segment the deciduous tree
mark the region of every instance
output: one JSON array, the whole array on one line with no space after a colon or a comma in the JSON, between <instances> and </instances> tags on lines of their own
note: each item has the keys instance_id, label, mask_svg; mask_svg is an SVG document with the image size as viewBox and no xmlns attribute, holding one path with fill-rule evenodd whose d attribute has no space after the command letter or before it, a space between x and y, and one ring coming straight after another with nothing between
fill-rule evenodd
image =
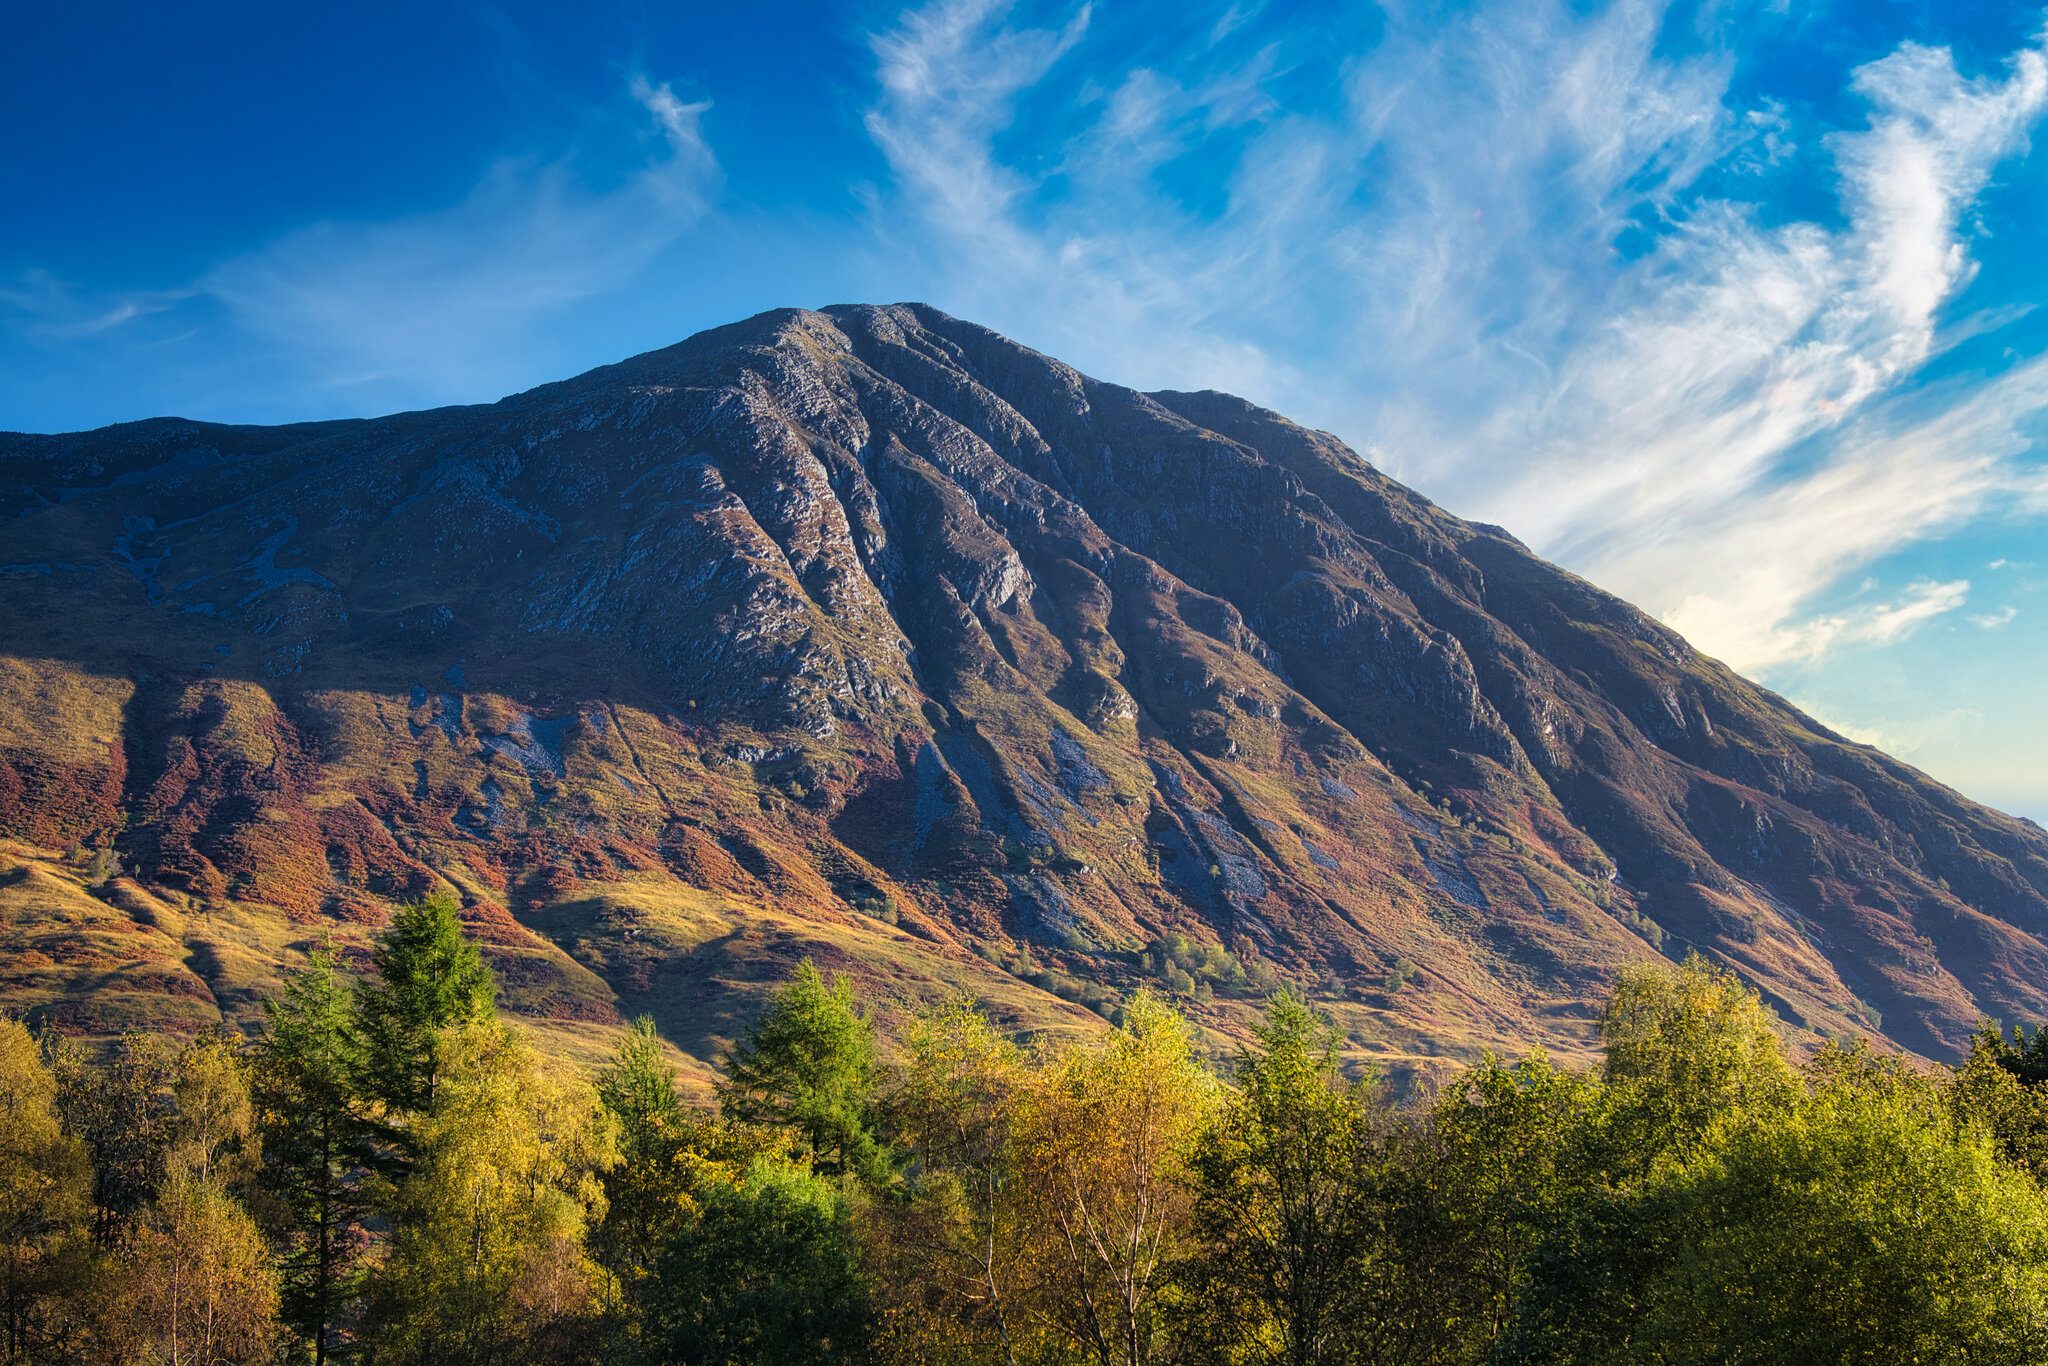
<instances>
[{"instance_id":1,"label":"deciduous tree","mask_svg":"<svg viewBox=\"0 0 2048 1366\"><path fill-rule=\"evenodd\" d=\"M389 1254L373 1289L381 1359L441 1363L574 1360L587 1344L603 1299L603 1271L590 1258L585 1238L605 1211L601 1175L617 1157L611 1121L587 1083L542 1069L526 1046L503 1024L488 1018L452 1027L437 1043L435 1106L414 1121L415 1162L396 1191Z\"/></svg>"},{"instance_id":2,"label":"deciduous tree","mask_svg":"<svg viewBox=\"0 0 2048 1366\"><path fill-rule=\"evenodd\" d=\"M1804 1103L1719 1125L1696 1158L1658 1169L1644 1195L1645 1215L1676 1230L1674 1255L1646 1287L1635 1355L1613 1352L1608 1359L1700 1363L1731 1361L1823 1361L1851 1366L1912 1362L2026 1363L2048 1360L2048 1206L2029 1177L2000 1163L1990 1137L1953 1128L1934 1085L1920 1078L1863 1068L1819 1079Z\"/></svg>"},{"instance_id":3,"label":"deciduous tree","mask_svg":"<svg viewBox=\"0 0 2048 1366\"><path fill-rule=\"evenodd\" d=\"M90 1168L84 1145L63 1129L57 1106L57 1085L35 1039L17 1019L0 1014L0 1359L9 1363L44 1359L55 1350L64 1331L66 1298L81 1287L88 1269L87 1220L90 1207Z\"/></svg>"},{"instance_id":4,"label":"deciduous tree","mask_svg":"<svg viewBox=\"0 0 2048 1366\"><path fill-rule=\"evenodd\" d=\"M1369 1082L1346 1081L1341 1074L1336 1034L1297 997L1284 994L1273 1003L1236 1071L1236 1088L1196 1146L1190 1164L1192 1253L1184 1260L1179 1334L1202 1360L1311 1366L1406 1360L1414 1355L1413 1289L1388 1237L1391 1146Z\"/></svg>"},{"instance_id":5,"label":"deciduous tree","mask_svg":"<svg viewBox=\"0 0 2048 1366\"><path fill-rule=\"evenodd\" d=\"M175 1096L176 1052L164 1037L131 1030L102 1061L85 1041L49 1036L47 1048L56 1082L59 1108L66 1127L84 1142L92 1165L93 1236L101 1247L112 1247L124 1239L138 1214L154 1196L165 1175L167 1158L178 1128Z\"/></svg>"},{"instance_id":6,"label":"deciduous tree","mask_svg":"<svg viewBox=\"0 0 2048 1366\"><path fill-rule=\"evenodd\" d=\"M1015 1132L1031 1083L1031 1067L1016 1043L999 1032L970 1002L961 998L918 1013L907 1035L904 1061L887 1105L893 1135L907 1157L906 1187L899 1199L879 1203L874 1212L878 1260L886 1265L890 1301L883 1309L892 1347L907 1360L1020 1361L1035 1330L1020 1300L1030 1280Z\"/></svg>"},{"instance_id":7,"label":"deciduous tree","mask_svg":"<svg viewBox=\"0 0 2048 1366\"><path fill-rule=\"evenodd\" d=\"M1019 1122L1018 1163L1026 1179L1024 1215L1032 1231L1032 1312L1037 1326L1103 1366L1140 1366L1155 1359L1161 1340L1161 1300L1167 1266L1185 1250L1192 1202L1186 1163L1213 1105L1215 1083L1193 1055L1187 1021L1148 992L1140 992L1124 1010L1124 1023L1100 1040L1072 1045L1049 1061Z\"/></svg>"},{"instance_id":8,"label":"deciduous tree","mask_svg":"<svg viewBox=\"0 0 2048 1366\"><path fill-rule=\"evenodd\" d=\"M218 1181L184 1168L171 1174L120 1255L119 1283L112 1300L107 1340L138 1360L163 1366L227 1366L272 1360L276 1350L278 1287L269 1247L252 1218Z\"/></svg>"},{"instance_id":9,"label":"deciduous tree","mask_svg":"<svg viewBox=\"0 0 2048 1366\"><path fill-rule=\"evenodd\" d=\"M870 1320L869 1292L861 1268L850 1192L843 1183L790 1164L758 1158L735 1180L706 1182L701 1191L701 1212L673 1242L661 1265L656 1320L672 1360L703 1366L842 1366L866 1360Z\"/></svg>"}]
</instances>

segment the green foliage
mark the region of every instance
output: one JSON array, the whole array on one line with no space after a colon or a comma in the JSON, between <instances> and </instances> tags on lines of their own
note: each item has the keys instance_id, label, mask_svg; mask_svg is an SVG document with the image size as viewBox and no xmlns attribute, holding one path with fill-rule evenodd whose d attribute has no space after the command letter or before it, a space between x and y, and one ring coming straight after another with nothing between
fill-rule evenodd
<instances>
[{"instance_id":1,"label":"green foliage","mask_svg":"<svg viewBox=\"0 0 2048 1366\"><path fill-rule=\"evenodd\" d=\"M2039 1026L2030 1031L2022 1026L2013 1026L2009 1041L1994 1023L1985 1021L1972 1041L1972 1055L1984 1057L2012 1075L2023 1084L2031 1086L2048 1082L2048 1034Z\"/></svg>"},{"instance_id":2,"label":"green foliage","mask_svg":"<svg viewBox=\"0 0 2048 1366\"><path fill-rule=\"evenodd\" d=\"M278 1277L269 1247L254 1220L218 1179L193 1167L174 1171L123 1251L112 1304L106 1308L102 1346L119 1359L217 1364L254 1363L275 1359Z\"/></svg>"},{"instance_id":3,"label":"green foliage","mask_svg":"<svg viewBox=\"0 0 2048 1366\"><path fill-rule=\"evenodd\" d=\"M1337 1034L1296 996L1282 995L1272 1005L1257 1032L1258 1047L1239 1061L1236 1091L1200 1140L1190 1162L1193 1252L1182 1262L1177 1337L1197 1360L1288 1363L1304 1366L1394 1359L1411 1345L1404 1321L1413 1292L1386 1237L1388 1217L1383 1203L1391 1152L1380 1140L1385 1124L1369 1083L1345 1081L1339 1070Z\"/></svg>"},{"instance_id":4,"label":"green foliage","mask_svg":"<svg viewBox=\"0 0 2048 1366\"><path fill-rule=\"evenodd\" d=\"M1714 968L1699 955L1690 955L1679 968L1637 967L1622 970L1599 1025L1605 1048L1604 1071L1614 1146L1647 1161L1655 1152L1692 1143L1717 1119L1733 1113L1774 1109L1788 1103L1796 1092L1796 1077L1783 1055L1775 1016L1732 971Z\"/></svg>"},{"instance_id":5,"label":"green foliage","mask_svg":"<svg viewBox=\"0 0 2048 1366\"><path fill-rule=\"evenodd\" d=\"M1174 933L1149 942L1140 955L1140 967L1171 994L1186 996L1266 996L1280 989L1280 979L1268 965L1251 957L1243 957L1220 944L1199 944L1184 935Z\"/></svg>"},{"instance_id":6,"label":"green foliage","mask_svg":"<svg viewBox=\"0 0 2048 1366\"><path fill-rule=\"evenodd\" d=\"M2016 1027L2010 1043L1991 1022L1986 1022L1972 1040L1969 1055L1954 1073L1947 1093L1951 1111L1960 1122L1978 1125L1994 1139L2005 1161L2034 1177L2037 1182L2048 1183L2048 1051L2040 1028L2028 1033Z\"/></svg>"},{"instance_id":7,"label":"green foliage","mask_svg":"<svg viewBox=\"0 0 2048 1366\"><path fill-rule=\"evenodd\" d=\"M873 1130L877 1090L877 1058L871 1023L854 1005L850 986L842 978L829 985L807 957L752 1029L728 1053L720 1098L727 1115L738 1122L782 1127L797 1134L812 1165L827 1175L849 1175L873 1182L882 1179L888 1159Z\"/></svg>"},{"instance_id":8,"label":"green foliage","mask_svg":"<svg viewBox=\"0 0 2048 1366\"><path fill-rule=\"evenodd\" d=\"M852 1204L841 1185L803 1169L757 1159L737 1181L709 1183L703 1190L701 1212L671 1243L660 1264L653 1316L672 1359L711 1366L823 1366L864 1360L871 1319L868 1288L862 1272Z\"/></svg>"},{"instance_id":9,"label":"green foliage","mask_svg":"<svg viewBox=\"0 0 2048 1366\"><path fill-rule=\"evenodd\" d=\"M1741 1125L1771 1122L1799 1103L1800 1080L1784 1057L1774 1015L1735 975L1693 955L1678 967L1650 966L1623 971L1600 1021L1606 1055L1596 1085L1582 1093L1576 1114L1558 1116L1545 1142L1555 1155L1539 1159L1537 1170L1552 1179L1554 1199L1523 1227L1528 1249L1512 1296L1516 1322L1505 1338L1509 1360L1560 1361L1604 1360L1617 1343L1630 1343L1639 1324L1645 1280L1678 1253L1678 1234L1671 1222L1651 1216L1645 1205L1646 1183L1658 1173L1696 1158L1711 1136Z\"/></svg>"},{"instance_id":10,"label":"green foliage","mask_svg":"<svg viewBox=\"0 0 2048 1366\"><path fill-rule=\"evenodd\" d=\"M364 1040L367 1087L396 1117L432 1110L441 1073L440 1043L444 1029L493 1017L496 993L495 981L475 946L462 933L456 899L445 893L400 907L372 955L377 976L360 987L357 1025Z\"/></svg>"},{"instance_id":11,"label":"green foliage","mask_svg":"<svg viewBox=\"0 0 2048 1366\"><path fill-rule=\"evenodd\" d=\"M1099 1037L1025 1049L964 999L918 1013L888 1065L849 987L803 963L731 1055L719 1113L691 1109L650 1022L639 1021L591 1078L547 1068L491 1011L488 978L446 906L408 908L360 989L321 953L288 982L247 1057L233 1036L131 1037L99 1053L0 1021L0 1330L8 1361L314 1361L1065 1364L1918 1362L2027 1363L2048 1359L2048 1045L1987 1027L1952 1073L1835 1045L1794 1067L1758 995L1699 959L1624 973L1602 1017L1603 1064L1575 1073L1542 1057L1485 1060L1405 1112L1342 1072L1337 1034L1299 998L1279 997L1224 1085L1197 1060L1188 1020L1144 990ZM1158 968L1217 967L1214 955L1164 942ZM414 1064L411 1103L378 1074L380 1056Z\"/></svg>"},{"instance_id":12,"label":"green foliage","mask_svg":"<svg viewBox=\"0 0 2048 1366\"><path fill-rule=\"evenodd\" d=\"M155 1193L164 1176L177 1125L175 1093L176 1053L166 1038L133 1031L122 1038L102 1064L82 1042L50 1036L48 1050L65 1128L84 1142L92 1167L93 1238L102 1248L111 1247L124 1239L134 1220Z\"/></svg>"},{"instance_id":13,"label":"green foliage","mask_svg":"<svg viewBox=\"0 0 2048 1366\"><path fill-rule=\"evenodd\" d=\"M1635 1354L1608 1357L1692 1363L1762 1360L1868 1363L1955 1361L2021 1363L2048 1360L2048 1211L2030 1179L2000 1165L1988 1139L1957 1135L1946 1121L1936 1086L1917 1080L1897 1084L1852 1076L1822 1079L1799 1106L1719 1125L1695 1159L1660 1170L1642 1193L1640 1216L1668 1227L1671 1252L1645 1280Z\"/></svg>"},{"instance_id":14,"label":"green foliage","mask_svg":"<svg viewBox=\"0 0 2048 1366\"><path fill-rule=\"evenodd\" d=\"M613 1358L623 1360L660 1359L658 1331L649 1321L660 1259L700 1213L700 1184L722 1168L733 1138L685 1105L673 1070L664 1057L652 1020L644 1017L632 1026L596 1079L596 1094L616 1133L618 1159L603 1175L604 1212L589 1234L592 1257L609 1274L605 1289L612 1299L606 1316Z\"/></svg>"},{"instance_id":15,"label":"green foliage","mask_svg":"<svg viewBox=\"0 0 2048 1366\"><path fill-rule=\"evenodd\" d=\"M418 1117L414 1132L415 1162L392 1199L389 1252L372 1286L372 1326L381 1358L403 1362L462 1363L574 1359L576 1339L593 1331L605 1294L604 1274L586 1254L586 1234L605 1211L601 1174L617 1159L612 1126L589 1084L541 1072L531 1052L503 1024L484 1018L450 1027L438 1042L439 1079L433 1107Z\"/></svg>"},{"instance_id":16,"label":"green foliage","mask_svg":"<svg viewBox=\"0 0 2048 1366\"><path fill-rule=\"evenodd\" d=\"M596 1079L597 1096L616 1130L620 1159L605 1176L606 1213L595 1238L601 1260L615 1275L635 1282L650 1273L657 1256L693 1211L694 1154L706 1145L706 1126L686 1109L673 1070L665 1059L651 1018L638 1019Z\"/></svg>"},{"instance_id":17,"label":"green foliage","mask_svg":"<svg viewBox=\"0 0 2048 1366\"><path fill-rule=\"evenodd\" d=\"M369 1174L375 1158L363 1076L366 1058L355 1024L353 996L327 952L314 952L306 967L288 979L283 996L266 1004L266 1028L255 1044L251 1081L262 1148L262 1184L279 1211L282 1316L317 1363L326 1361L337 1323L354 1302L368 1237L363 1224L370 1210Z\"/></svg>"},{"instance_id":18,"label":"green foliage","mask_svg":"<svg viewBox=\"0 0 2048 1366\"><path fill-rule=\"evenodd\" d=\"M1601 1177L1589 1152L1602 1097L1598 1080L1557 1068L1539 1051L1516 1063L1489 1058L1456 1080L1427 1115L1427 1124L1407 1154L1404 1221L1411 1228L1402 1254L1426 1275L1436 1294L1441 1360L1483 1360L1518 1314L1553 1239L1570 1230L1585 1202L1601 1189Z\"/></svg>"},{"instance_id":19,"label":"green foliage","mask_svg":"<svg viewBox=\"0 0 2048 1366\"><path fill-rule=\"evenodd\" d=\"M57 1082L29 1031L11 1016L0 1016L0 1361L53 1359L65 1333L66 1301L84 1276L91 1173L85 1146L65 1128L59 1114Z\"/></svg>"}]
</instances>

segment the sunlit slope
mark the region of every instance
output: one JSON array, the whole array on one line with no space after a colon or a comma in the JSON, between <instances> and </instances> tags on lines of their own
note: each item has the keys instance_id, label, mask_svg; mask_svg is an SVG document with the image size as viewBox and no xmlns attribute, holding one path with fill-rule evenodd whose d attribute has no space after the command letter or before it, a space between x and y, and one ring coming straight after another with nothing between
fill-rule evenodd
<instances>
[{"instance_id":1,"label":"sunlit slope","mask_svg":"<svg viewBox=\"0 0 2048 1366\"><path fill-rule=\"evenodd\" d=\"M268 430L160 421L65 437L0 437L0 811L7 1002L101 1031L135 1020L245 1019L276 973L322 939L359 950L398 899L457 888L517 1011L569 1050L600 1048L621 1017L652 1012L676 1047L702 1060L803 953L852 973L879 1010L966 989L1022 1029L1087 1029L1139 982L1170 988L1224 1041L1272 984L1289 981L1332 1006L1360 1049L1404 1064L1496 1046L1584 1049L1592 1003L1617 964L1694 947L1740 968L1802 1030L1874 1032L1926 1054L1950 1054L1982 1013L2033 1018L2047 1010L2048 837L1820 727L1621 602L1383 478L1337 441L1224 395L1124 391L927 308L777 312L490 406Z\"/></svg>"}]
</instances>

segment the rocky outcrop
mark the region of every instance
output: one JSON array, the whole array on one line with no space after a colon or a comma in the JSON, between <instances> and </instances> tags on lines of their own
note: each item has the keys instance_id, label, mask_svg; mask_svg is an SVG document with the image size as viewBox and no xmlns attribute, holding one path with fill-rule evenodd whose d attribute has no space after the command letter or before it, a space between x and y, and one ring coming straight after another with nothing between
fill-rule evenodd
<instances>
[{"instance_id":1,"label":"rocky outcrop","mask_svg":"<svg viewBox=\"0 0 2048 1366\"><path fill-rule=\"evenodd\" d=\"M1263 984L1287 978L1324 997L1363 1049L1399 1058L1537 1042L1582 1047L1590 1005L1617 964L1694 948L1740 967L1805 1031L1875 1031L1924 1054L1952 1054L1979 1017L2048 1014L2048 837L1828 731L1497 529L1461 522L1376 472L1339 442L1222 393L1133 393L922 306L776 312L489 406L263 430L163 420L61 437L1 436L0 827L14 858L90 892L110 867L189 918L173 938L246 987L317 937L366 933L395 898L458 887L535 1018L582 1024L654 1008L689 1048L715 1039L778 959L809 948L905 996L967 984L1027 1023L1071 1028L1145 977L1144 944L1173 934L1221 947L1235 966L1189 1001L1213 1025L1233 1029ZM91 1016L73 976L24 1002ZM109 925L130 913L89 897Z\"/></svg>"}]
</instances>

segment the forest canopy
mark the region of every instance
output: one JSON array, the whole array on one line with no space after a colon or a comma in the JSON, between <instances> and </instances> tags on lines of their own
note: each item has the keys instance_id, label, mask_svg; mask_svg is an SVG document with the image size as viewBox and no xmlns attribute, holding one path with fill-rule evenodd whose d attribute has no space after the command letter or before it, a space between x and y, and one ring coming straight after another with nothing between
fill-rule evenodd
<instances>
[{"instance_id":1,"label":"forest canopy","mask_svg":"<svg viewBox=\"0 0 2048 1366\"><path fill-rule=\"evenodd\" d=\"M1489 1059L1398 1105L1377 1078L1346 1071L1332 1027L1299 996L1274 994L1254 1038L1221 1070L1204 1063L1188 1023L1164 998L1139 992L1101 1036L1056 1044L1011 1038L966 998L918 1011L898 1038L881 1040L847 984L803 961L725 1058L714 1105L688 1100L649 1021L631 1027L608 1064L588 1075L541 1058L497 1015L495 984L448 898L403 907L360 974L320 951L284 985L254 1037L130 1035L104 1048L0 1018L0 1353L7 1362L734 1363L1053 1363L2040 1362L2048 1351L2048 1041L1987 1024L1958 1068L1923 1066L1844 1042L1795 1059L1757 993L1701 958L1623 972L1600 1020L1603 1061L1580 1072L1532 1055Z\"/></svg>"}]
</instances>

